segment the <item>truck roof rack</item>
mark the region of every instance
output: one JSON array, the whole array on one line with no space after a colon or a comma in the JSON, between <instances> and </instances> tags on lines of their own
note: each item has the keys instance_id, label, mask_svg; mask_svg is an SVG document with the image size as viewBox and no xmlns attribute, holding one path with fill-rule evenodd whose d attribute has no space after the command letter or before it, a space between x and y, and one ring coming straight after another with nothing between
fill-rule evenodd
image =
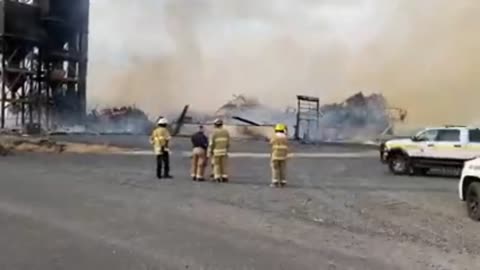
<instances>
[{"instance_id":1,"label":"truck roof rack","mask_svg":"<svg viewBox=\"0 0 480 270\"><path fill-rule=\"evenodd\" d=\"M446 128L451 128L458 127L456 128L460 127L465 128L468 126L460 125L445 125Z\"/></svg>"}]
</instances>

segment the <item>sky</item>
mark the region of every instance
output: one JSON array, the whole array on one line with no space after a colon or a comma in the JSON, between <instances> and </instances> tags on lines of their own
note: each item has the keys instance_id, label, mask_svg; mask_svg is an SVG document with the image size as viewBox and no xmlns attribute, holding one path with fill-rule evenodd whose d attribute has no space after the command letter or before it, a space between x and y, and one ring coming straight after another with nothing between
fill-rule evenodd
<instances>
[{"instance_id":1,"label":"sky","mask_svg":"<svg viewBox=\"0 0 480 270\"><path fill-rule=\"evenodd\" d=\"M388 0L136 0L91 0L89 88L89 106L100 106L134 104L154 115L179 110L184 104L189 104L198 111L212 112L235 94L253 95L270 107L282 108L294 104L296 94L318 96L323 103L341 100L358 91L379 92L385 95L392 106L403 107L409 111L409 122L426 124L480 123L476 100L480 100L480 78L478 74L480 38L476 27L480 24L480 2L473 0Z\"/></svg>"}]
</instances>

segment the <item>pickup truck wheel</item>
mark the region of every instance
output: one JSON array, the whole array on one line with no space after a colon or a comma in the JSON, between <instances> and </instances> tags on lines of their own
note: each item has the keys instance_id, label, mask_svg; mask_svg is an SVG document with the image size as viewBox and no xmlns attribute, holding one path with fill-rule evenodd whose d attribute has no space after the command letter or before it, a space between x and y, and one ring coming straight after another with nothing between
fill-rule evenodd
<instances>
[{"instance_id":1,"label":"pickup truck wheel","mask_svg":"<svg viewBox=\"0 0 480 270\"><path fill-rule=\"evenodd\" d=\"M392 173L396 175L403 175L409 173L410 169L408 158L408 157L402 154L394 154L396 155L392 155L389 159L389 168Z\"/></svg>"},{"instance_id":2,"label":"pickup truck wheel","mask_svg":"<svg viewBox=\"0 0 480 270\"><path fill-rule=\"evenodd\" d=\"M466 199L466 203L468 216L472 219L476 221L480 221L480 183L476 182L475 182L471 184L470 184L467 190Z\"/></svg>"}]
</instances>

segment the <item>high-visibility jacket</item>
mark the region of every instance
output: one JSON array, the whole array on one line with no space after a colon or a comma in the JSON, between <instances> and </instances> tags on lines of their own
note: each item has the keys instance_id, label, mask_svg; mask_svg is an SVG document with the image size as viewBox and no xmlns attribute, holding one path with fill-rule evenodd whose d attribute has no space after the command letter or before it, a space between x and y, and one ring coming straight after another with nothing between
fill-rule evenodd
<instances>
[{"instance_id":1,"label":"high-visibility jacket","mask_svg":"<svg viewBox=\"0 0 480 270\"><path fill-rule=\"evenodd\" d=\"M165 151L168 151L168 142L170 141L171 137L171 136L167 128L163 127L157 127L152 133L150 137L150 141L154 148L155 153L158 155Z\"/></svg>"},{"instance_id":2,"label":"high-visibility jacket","mask_svg":"<svg viewBox=\"0 0 480 270\"><path fill-rule=\"evenodd\" d=\"M277 133L271 138L270 143L272 146L272 151L271 156L272 160L286 160L288 156L288 139L285 133Z\"/></svg>"},{"instance_id":3,"label":"high-visibility jacket","mask_svg":"<svg viewBox=\"0 0 480 270\"><path fill-rule=\"evenodd\" d=\"M230 137L229 133L226 129L222 128L218 128L214 130L209 139L209 154L215 156L227 156L230 145Z\"/></svg>"}]
</instances>

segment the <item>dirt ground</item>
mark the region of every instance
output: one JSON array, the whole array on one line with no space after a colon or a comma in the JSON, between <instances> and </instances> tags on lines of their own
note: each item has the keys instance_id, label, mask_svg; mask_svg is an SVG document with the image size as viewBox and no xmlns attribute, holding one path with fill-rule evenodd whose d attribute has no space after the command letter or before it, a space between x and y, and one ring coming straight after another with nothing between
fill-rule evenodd
<instances>
[{"instance_id":1,"label":"dirt ground","mask_svg":"<svg viewBox=\"0 0 480 270\"><path fill-rule=\"evenodd\" d=\"M231 157L231 184L195 183L189 179L189 159L178 155L172 157L174 180L157 180L154 176L154 159L148 155L108 155L23 153L0 158L0 269L236 269L382 269L477 269L480 264L480 224L468 220L463 204L457 198L457 179L453 177L392 177L375 157L360 155L356 158L336 157L296 158L289 163L290 187L283 189L269 188L269 166L267 158ZM333 153L362 152L367 150L328 146L311 148L299 145L296 149ZM263 143L236 143L235 151L264 151ZM180 140L174 145L180 149L188 149L188 144ZM141 141L138 137L124 142Z\"/></svg>"}]
</instances>

